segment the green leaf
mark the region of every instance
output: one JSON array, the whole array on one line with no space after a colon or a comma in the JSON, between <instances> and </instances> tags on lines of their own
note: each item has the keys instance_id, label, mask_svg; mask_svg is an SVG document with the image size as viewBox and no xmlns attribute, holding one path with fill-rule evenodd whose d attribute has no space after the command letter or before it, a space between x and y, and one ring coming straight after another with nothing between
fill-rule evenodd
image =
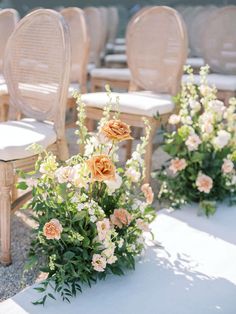
<instances>
[{"instance_id":1,"label":"green leaf","mask_svg":"<svg viewBox=\"0 0 236 314\"><path fill-rule=\"evenodd\" d=\"M67 252L63 254L63 257L67 260L71 260L75 255L75 253L71 251L67 251Z\"/></svg>"},{"instance_id":2,"label":"green leaf","mask_svg":"<svg viewBox=\"0 0 236 314\"><path fill-rule=\"evenodd\" d=\"M17 189L24 190L25 190L29 187L28 186L25 181L20 181L22 182L18 182L16 185Z\"/></svg>"},{"instance_id":3,"label":"green leaf","mask_svg":"<svg viewBox=\"0 0 236 314\"><path fill-rule=\"evenodd\" d=\"M53 294L49 293L48 292L48 296L53 299L56 300L56 299Z\"/></svg>"}]
</instances>

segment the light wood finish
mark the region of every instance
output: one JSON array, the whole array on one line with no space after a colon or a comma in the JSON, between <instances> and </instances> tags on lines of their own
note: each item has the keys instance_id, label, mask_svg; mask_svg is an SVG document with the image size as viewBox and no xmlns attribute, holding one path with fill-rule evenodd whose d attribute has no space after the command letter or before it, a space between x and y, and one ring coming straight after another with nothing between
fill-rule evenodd
<instances>
[{"instance_id":1,"label":"light wood finish","mask_svg":"<svg viewBox=\"0 0 236 314\"><path fill-rule=\"evenodd\" d=\"M187 35L185 26L179 14L173 9L166 7L152 7L143 12L129 24L126 39L128 63L132 78L130 86L130 91L134 91L145 90L160 94L163 93L174 95L179 91L181 83L181 79L183 72L183 67L185 63L187 55ZM146 152L145 160L146 162L146 176L145 180L149 182L152 160L152 151L153 139L157 129L162 123L166 124L168 117L168 113L160 117L161 121L147 115L145 118L149 121L151 128L150 140ZM132 126L143 128L142 116L122 112L121 119L123 119ZM93 119L98 119L101 115L101 110L92 106L87 108L88 118Z\"/></svg>"},{"instance_id":2,"label":"light wood finish","mask_svg":"<svg viewBox=\"0 0 236 314\"><path fill-rule=\"evenodd\" d=\"M80 92L83 93L87 92L87 72L89 53L89 39L85 17L83 10L75 7L69 7L71 8L66 8L61 11L62 16L63 16L69 27L71 43L71 63L70 83L78 83L80 88Z\"/></svg>"},{"instance_id":3,"label":"light wood finish","mask_svg":"<svg viewBox=\"0 0 236 314\"><path fill-rule=\"evenodd\" d=\"M203 50L204 58L209 66L212 72L227 75L236 75L236 38L235 34L236 24L236 6L228 6L216 10L209 18L207 23L207 27L204 35L203 42L204 49ZM230 96L235 96L236 91L219 91L219 95L223 101L227 104Z\"/></svg>"},{"instance_id":4,"label":"light wood finish","mask_svg":"<svg viewBox=\"0 0 236 314\"><path fill-rule=\"evenodd\" d=\"M100 58L101 52L103 48L103 33L102 18L99 9L92 7L88 7L84 9L84 10L87 27L90 41L90 45L89 62L95 64L97 67L100 66L101 62Z\"/></svg>"},{"instance_id":5,"label":"light wood finish","mask_svg":"<svg viewBox=\"0 0 236 314\"><path fill-rule=\"evenodd\" d=\"M10 36L14 30L17 23L19 19L19 15L17 11L13 9L4 9L0 11L0 27L1 31L0 42L0 73L4 72L3 71L3 61L5 50L7 43L8 40ZM0 94L0 121L4 121L7 120L9 105L9 96L7 90L1 93ZM2 85L5 82L1 82Z\"/></svg>"},{"instance_id":6,"label":"light wood finish","mask_svg":"<svg viewBox=\"0 0 236 314\"><path fill-rule=\"evenodd\" d=\"M65 135L65 113L70 71L70 52L69 31L63 19L59 13L51 10L40 9L29 14L20 21L10 38L7 45L4 62L4 73L9 91L11 104L25 116L41 121L46 120L52 121L57 137L56 142L52 145L51 149L56 151L60 159L65 160L68 156L68 150ZM0 194L1 248L1 256L0 260L2 264L7 265L11 263L10 244L10 233L11 193L14 181L14 170L17 168L27 171L32 169L37 158L38 157L34 155L27 158L15 160L13 155L12 160L8 161L0 160Z\"/></svg>"},{"instance_id":7,"label":"light wood finish","mask_svg":"<svg viewBox=\"0 0 236 314\"><path fill-rule=\"evenodd\" d=\"M119 23L119 16L117 7L112 6L114 7L108 7L108 43L113 44L115 43L115 41L117 34Z\"/></svg>"},{"instance_id":8,"label":"light wood finish","mask_svg":"<svg viewBox=\"0 0 236 314\"><path fill-rule=\"evenodd\" d=\"M91 92L93 92L102 91L104 88L107 83L111 88L111 89L114 88L118 89L127 90L129 89L130 81L131 80L119 79L111 79L105 76L103 78L97 77L91 77L91 84L90 88Z\"/></svg>"},{"instance_id":9,"label":"light wood finish","mask_svg":"<svg viewBox=\"0 0 236 314\"><path fill-rule=\"evenodd\" d=\"M78 8L74 7L70 7L64 9L60 12L68 25L70 34L71 48L71 64L70 83L78 83L78 88L80 93L87 93L87 72L89 57L89 48L90 44L89 41L89 37L86 23L84 11ZM67 107L74 111L73 114L73 122L67 123L66 127L74 127L77 119L76 101L73 97L73 95L69 95L67 102Z\"/></svg>"},{"instance_id":10,"label":"light wood finish","mask_svg":"<svg viewBox=\"0 0 236 314\"><path fill-rule=\"evenodd\" d=\"M102 38L101 42L102 48L100 58L103 59L105 55L106 50L106 46L108 38L108 30L109 26L108 21L108 8L104 7L100 7L98 8L101 16L102 22Z\"/></svg>"},{"instance_id":11,"label":"light wood finish","mask_svg":"<svg viewBox=\"0 0 236 314\"><path fill-rule=\"evenodd\" d=\"M213 72L223 74L227 74L236 75L236 38L235 34L236 24L236 6L228 6L217 10L212 14L208 20L207 27L205 31L205 35L203 39L204 51L204 58L206 62L210 67Z\"/></svg>"}]
</instances>

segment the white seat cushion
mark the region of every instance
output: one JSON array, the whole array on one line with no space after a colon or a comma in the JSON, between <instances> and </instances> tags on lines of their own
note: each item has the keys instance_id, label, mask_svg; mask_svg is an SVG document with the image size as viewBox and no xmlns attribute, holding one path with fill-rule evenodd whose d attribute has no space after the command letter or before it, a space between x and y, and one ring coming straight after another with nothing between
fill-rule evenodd
<instances>
[{"instance_id":1,"label":"white seat cushion","mask_svg":"<svg viewBox=\"0 0 236 314\"><path fill-rule=\"evenodd\" d=\"M216 74L212 73L207 76L207 78L209 85L215 86L218 90L225 91L236 91L236 75L228 75ZM199 85L200 83L200 76L198 75L194 75L195 83L195 84ZM188 77L188 75L183 75L182 81L185 82L187 81Z\"/></svg>"},{"instance_id":2,"label":"white seat cushion","mask_svg":"<svg viewBox=\"0 0 236 314\"><path fill-rule=\"evenodd\" d=\"M123 55L126 51L126 45L115 45L113 49L114 53L121 53L119 54L123 53Z\"/></svg>"},{"instance_id":3,"label":"white seat cushion","mask_svg":"<svg viewBox=\"0 0 236 314\"><path fill-rule=\"evenodd\" d=\"M91 71L91 77L96 78L106 79L117 80L121 80L129 81L131 78L131 74L129 69L125 68L98 68Z\"/></svg>"},{"instance_id":4,"label":"white seat cushion","mask_svg":"<svg viewBox=\"0 0 236 314\"><path fill-rule=\"evenodd\" d=\"M199 58L195 57L196 58L187 58L186 63L186 65L189 65L194 68L199 68L205 65L205 62L203 58Z\"/></svg>"},{"instance_id":5,"label":"white seat cushion","mask_svg":"<svg viewBox=\"0 0 236 314\"><path fill-rule=\"evenodd\" d=\"M120 111L123 113L135 114L138 115L151 117L159 113L160 115L168 113L174 110L174 106L171 96L166 94L152 94L152 96L145 96L144 94L134 93L111 93L113 101L114 106L116 102L116 97L119 96ZM98 93L90 93L82 95L82 101L88 106L98 108L103 108L106 103L107 103L108 99L106 92L100 92Z\"/></svg>"},{"instance_id":6,"label":"white seat cushion","mask_svg":"<svg viewBox=\"0 0 236 314\"><path fill-rule=\"evenodd\" d=\"M0 123L0 160L6 161L20 159L32 156L35 154L30 150L25 149L34 143L38 144L46 148L50 145L56 142L57 137L53 125L50 123L36 121L32 119L23 119L19 121L9 121Z\"/></svg>"},{"instance_id":7,"label":"white seat cushion","mask_svg":"<svg viewBox=\"0 0 236 314\"><path fill-rule=\"evenodd\" d=\"M115 40L115 44L120 45L124 45L126 41L125 38L116 38Z\"/></svg>"},{"instance_id":8,"label":"white seat cushion","mask_svg":"<svg viewBox=\"0 0 236 314\"><path fill-rule=\"evenodd\" d=\"M127 61L127 56L124 54L115 54L111 55L107 55L105 58L105 62L107 63L111 63L115 62L120 63L126 63Z\"/></svg>"},{"instance_id":9,"label":"white seat cushion","mask_svg":"<svg viewBox=\"0 0 236 314\"><path fill-rule=\"evenodd\" d=\"M0 96L3 95L7 95L8 93L8 89L6 84L4 83L1 84L0 82Z\"/></svg>"}]
</instances>

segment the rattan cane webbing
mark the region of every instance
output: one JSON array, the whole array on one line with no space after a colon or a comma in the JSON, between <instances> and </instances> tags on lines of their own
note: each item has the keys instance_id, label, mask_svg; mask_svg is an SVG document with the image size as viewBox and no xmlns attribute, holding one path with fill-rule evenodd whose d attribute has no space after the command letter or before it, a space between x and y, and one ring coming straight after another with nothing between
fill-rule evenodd
<instances>
[{"instance_id":1,"label":"rattan cane webbing","mask_svg":"<svg viewBox=\"0 0 236 314\"><path fill-rule=\"evenodd\" d=\"M40 120L51 120L59 124L63 123L63 114L66 104L66 98L68 87L68 81L70 66L70 53L69 32L64 20L60 14L51 10L40 9L29 14L26 19L22 19L18 26L10 38L6 50L4 64L4 74L7 82L12 104L26 116Z\"/></svg>"},{"instance_id":2,"label":"rattan cane webbing","mask_svg":"<svg viewBox=\"0 0 236 314\"><path fill-rule=\"evenodd\" d=\"M175 94L178 90L183 69L187 53L187 36L184 23L178 13L173 9L166 7L153 7L145 11L129 24L126 40L127 44L127 50L128 64L131 71L132 81L140 88L146 90L150 90L154 92Z\"/></svg>"},{"instance_id":3,"label":"rattan cane webbing","mask_svg":"<svg viewBox=\"0 0 236 314\"><path fill-rule=\"evenodd\" d=\"M89 61L93 63L98 64L100 61L100 54L103 47L103 41L102 22L102 18L99 9L93 7L89 7L84 9L85 16L90 42L90 48Z\"/></svg>"},{"instance_id":4,"label":"rattan cane webbing","mask_svg":"<svg viewBox=\"0 0 236 314\"><path fill-rule=\"evenodd\" d=\"M236 6L229 6L217 10L214 14L212 14L208 21L203 40L204 46L204 57L207 63L210 67L212 71L223 74L227 74L236 75Z\"/></svg>"},{"instance_id":5,"label":"rattan cane webbing","mask_svg":"<svg viewBox=\"0 0 236 314\"><path fill-rule=\"evenodd\" d=\"M62 9L61 13L68 25L69 26L71 43L71 65L70 82L77 82L81 83L82 74L87 71L88 53L89 40L85 18L84 12L80 9L75 7L70 8Z\"/></svg>"},{"instance_id":6,"label":"rattan cane webbing","mask_svg":"<svg viewBox=\"0 0 236 314\"><path fill-rule=\"evenodd\" d=\"M4 9L0 11L0 27L1 31L0 42L0 72L2 72L2 66L4 54L7 42L10 36L14 30L17 23L19 19L19 15L17 11L13 9Z\"/></svg>"}]
</instances>

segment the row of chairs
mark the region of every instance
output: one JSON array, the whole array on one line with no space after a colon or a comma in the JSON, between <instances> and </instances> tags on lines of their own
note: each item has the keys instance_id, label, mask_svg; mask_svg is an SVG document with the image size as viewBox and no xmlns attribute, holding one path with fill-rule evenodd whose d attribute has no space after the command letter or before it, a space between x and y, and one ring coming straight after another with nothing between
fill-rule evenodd
<instances>
[{"instance_id":1,"label":"row of chairs","mask_svg":"<svg viewBox=\"0 0 236 314\"><path fill-rule=\"evenodd\" d=\"M16 26L8 41L5 51L3 73L7 85L11 106L21 113L22 118L18 120L9 120L0 123L0 196L1 262L6 265L11 262L10 247L10 218L11 208L18 208L29 194L18 197L13 184L16 180L15 169L31 170L37 157L36 153L26 149L31 143L36 143L55 152L62 161L69 157L65 134L65 115L71 72L71 54L73 55L73 42L71 33L74 28L69 26L68 12L60 14L55 11L40 9L24 17ZM162 7L157 7L151 9L130 25L127 35L127 52L129 65L132 75L132 93L112 94L112 97L116 103L116 95L120 97L121 118L132 126L144 128L145 124L142 118L144 117L149 121L151 128L150 142L146 150L146 180L148 180L151 168L152 142L157 129L162 123L167 121L170 113L175 109L171 98L178 91L182 74L182 70L187 54L187 37L183 23L176 11L170 8ZM107 101L107 93L92 93L81 96L83 100L87 105L87 116L91 119L99 119L102 114L102 109ZM87 52L87 43L85 42L83 49ZM157 112L160 116L161 120L154 117ZM151 33L152 29L159 30Z\"/></svg>"},{"instance_id":2,"label":"row of chairs","mask_svg":"<svg viewBox=\"0 0 236 314\"><path fill-rule=\"evenodd\" d=\"M204 7L183 7L179 9L184 20L188 34L189 49L188 56L186 63L194 67L198 71L201 66L208 63L212 72L209 76L209 83L216 86L219 91L219 97L223 100L227 102L229 98L235 94L236 88L236 63L235 59L236 49L236 40L234 34L236 19L236 6L230 6L219 8L212 6ZM91 85L94 91L103 88L104 82L108 82L115 88L121 88L128 89L131 77L130 71L127 66L127 54L112 54L106 56L105 60L106 68L94 69L91 73L92 80ZM137 18L150 7L143 7L131 20L131 24L133 19ZM199 76L196 76L196 83L200 82ZM186 81L186 75L182 79ZM129 29L129 24L127 30Z\"/></svg>"}]
</instances>

